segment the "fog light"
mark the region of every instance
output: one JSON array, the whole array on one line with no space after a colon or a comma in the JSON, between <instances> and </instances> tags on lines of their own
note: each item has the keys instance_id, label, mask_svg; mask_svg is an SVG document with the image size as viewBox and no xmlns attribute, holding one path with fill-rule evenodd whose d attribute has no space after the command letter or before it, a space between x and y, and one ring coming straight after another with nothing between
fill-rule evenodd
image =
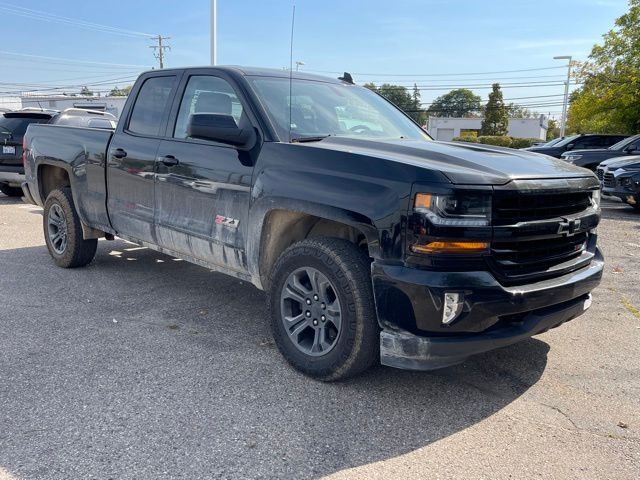
<instances>
[{"instance_id":1,"label":"fog light","mask_svg":"<svg viewBox=\"0 0 640 480\"><path fill-rule=\"evenodd\" d=\"M461 313L464 301L463 293L445 292L444 297L443 315L442 320L442 324L447 325L457 318L460 313Z\"/></svg>"}]
</instances>

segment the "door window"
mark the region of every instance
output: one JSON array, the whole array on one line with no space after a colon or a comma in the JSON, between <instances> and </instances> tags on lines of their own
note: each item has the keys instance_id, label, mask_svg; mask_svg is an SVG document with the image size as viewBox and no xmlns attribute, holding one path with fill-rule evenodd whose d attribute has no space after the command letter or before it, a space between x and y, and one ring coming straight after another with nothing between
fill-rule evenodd
<instances>
[{"instance_id":1,"label":"door window","mask_svg":"<svg viewBox=\"0 0 640 480\"><path fill-rule=\"evenodd\" d=\"M161 127L164 120L164 115L167 106L170 100L171 91L176 77L170 76L165 77L153 77L146 80L140 90L135 102L128 126L128 131L138 134L153 136L159 136Z\"/></svg>"},{"instance_id":2,"label":"door window","mask_svg":"<svg viewBox=\"0 0 640 480\"><path fill-rule=\"evenodd\" d=\"M209 113L229 115L233 117L237 125L239 125L243 112L243 108L234 90L228 82L221 78L212 76L191 76L190 77L183 96L179 110L173 137L182 139L187 138L187 126L190 116L195 113Z\"/></svg>"}]
</instances>

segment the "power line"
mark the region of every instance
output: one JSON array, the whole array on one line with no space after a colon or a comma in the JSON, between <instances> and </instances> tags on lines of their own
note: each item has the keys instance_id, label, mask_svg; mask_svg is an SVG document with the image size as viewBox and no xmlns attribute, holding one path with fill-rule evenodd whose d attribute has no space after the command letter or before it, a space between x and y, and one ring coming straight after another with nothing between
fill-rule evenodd
<instances>
[{"instance_id":1,"label":"power line","mask_svg":"<svg viewBox=\"0 0 640 480\"><path fill-rule=\"evenodd\" d=\"M488 84L454 84L432 85L414 85L419 90L435 90L453 88L453 89L464 88L492 88L494 83L498 83L501 88L506 87L533 86L550 86L565 85L565 82L559 81L533 81L531 82L495 82ZM408 87L401 85L389 85L384 88L387 89L398 89L410 90L414 87ZM579 84L583 82L572 82L572 84Z\"/></svg>"},{"instance_id":2,"label":"power line","mask_svg":"<svg viewBox=\"0 0 640 480\"><path fill-rule=\"evenodd\" d=\"M116 85L116 83L133 81L139 76L135 75L133 76L120 77L96 82L86 82L70 85L65 85L34 88L30 90L13 90L1 92L0 93L7 95L8 94L18 94L38 92L49 92L61 90L68 90L76 88L81 88L85 86Z\"/></svg>"},{"instance_id":3,"label":"power line","mask_svg":"<svg viewBox=\"0 0 640 480\"><path fill-rule=\"evenodd\" d=\"M556 94L554 95L543 95L531 96L517 97L503 98L504 102L516 100L526 100L537 99L557 97L562 97L565 95L561 94ZM419 104L424 105L433 105L437 102L433 101L435 102L422 102Z\"/></svg>"},{"instance_id":4,"label":"power line","mask_svg":"<svg viewBox=\"0 0 640 480\"><path fill-rule=\"evenodd\" d=\"M541 79L545 78L549 81L558 80L556 81L565 80L566 76L558 75L534 75L532 76L515 76L504 77L500 76L491 78L450 78L416 79L420 82L428 81L430 82L447 82L470 81L486 81L490 80L498 83L505 80L520 80ZM367 83L381 84L388 83L392 83L395 85L403 85L411 88L416 81L414 80L391 80L368 80Z\"/></svg>"},{"instance_id":5,"label":"power line","mask_svg":"<svg viewBox=\"0 0 640 480\"><path fill-rule=\"evenodd\" d=\"M153 49L155 58L159 61L159 65L160 69L164 69L164 60L165 50L171 50L171 46L163 44L163 41L172 38L170 37L165 37L158 35L152 38L152 39L157 41L159 43L157 45L153 45L148 47Z\"/></svg>"},{"instance_id":6,"label":"power line","mask_svg":"<svg viewBox=\"0 0 640 480\"><path fill-rule=\"evenodd\" d=\"M27 18L49 22L65 24L101 32L132 37L153 37L153 35L148 33L125 29L120 27L109 26L87 21L66 17L61 15L11 4L4 2L0 2L0 10L10 14Z\"/></svg>"},{"instance_id":7,"label":"power line","mask_svg":"<svg viewBox=\"0 0 640 480\"><path fill-rule=\"evenodd\" d=\"M33 61L49 63L80 65L87 64L85 65L107 66L115 68L138 68L147 69L151 68L147 65L121 64L79 60L56 57L52 57L37 55L14 52L4 51L0 50L0 56L5 55L17 57L22 57L27 61Z\"/></svg>"},{"instance_id":8,"label":"power line","mask_svg":"<svg viewBox=\"0 0 640 480\"><path fill-rule=\"evenodd\" d=\"M526 69L483 72L472 72L425 74L426 73L418 74L405 74L373 73L353 72L349 72L353 75L388 77L430 77L453 76L484 75L490 75L508 73L516 73L549 70L567 68L563 66L551 66L549 67L532 68ZM307 70L308 72L315 73L322 73L339 74L343 72L331 71L311 70Z\"/></svg>"}]
</instances>

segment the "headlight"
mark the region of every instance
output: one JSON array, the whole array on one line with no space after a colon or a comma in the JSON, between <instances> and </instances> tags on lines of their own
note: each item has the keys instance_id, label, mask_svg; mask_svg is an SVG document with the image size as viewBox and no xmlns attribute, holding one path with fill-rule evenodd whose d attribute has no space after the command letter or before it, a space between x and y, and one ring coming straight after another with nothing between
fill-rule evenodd
<instances>
[{"instance_id":1,"label":"headlight","mask_svg":"<svg viewBox=\"0 0 640 480\"><path fill-rule=\"evenodd\" d=\"M598 190L594 190L592 193L592 198L591 200L593 208L597 210L600 208L601 198L601 192L598 188Z\"/></svg>"},{"instance_id":2,"label":"headlight","mask_svg":"<svg viewBox=\"0 0 640 480\"><path fill-rule=\"evenodd\" d=\"M565 158L568 162L572 163L577 160L581 159L583 156L584 155L571 154L569 156L568 154Z\"/></svg>"},{"instance_id":3,"label":"headlight","mask_svg":"<svg viewBox=\"0 0 640 480\"><path fill-rule=\"evenodd\" d=\"M491 215L491 199L490 195L470 193L447 195L441 195L421 193L416 195L414 206L414 211L423 214L435 225L450 226L489 226Z\"/></svg>"}]
</instances>

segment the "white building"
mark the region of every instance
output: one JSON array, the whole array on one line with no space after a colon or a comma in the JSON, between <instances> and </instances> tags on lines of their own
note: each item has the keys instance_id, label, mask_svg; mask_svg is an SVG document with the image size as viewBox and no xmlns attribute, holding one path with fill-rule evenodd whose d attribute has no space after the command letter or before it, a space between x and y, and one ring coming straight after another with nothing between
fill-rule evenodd
<instances>
[{"instance_id":1,"label":"white building","mask_svg":"<svg viewBox=\"0 0 640 480\"><path fill-rule=\"evenodd\" d=\"M6 102L7 108L14 110L30 107L52 109L61 111L70 108L78 108L105 111L119 118L127 98L121 96L113 97L80 96L58 95L47 96L45 95L24 95L21 97L8 97ZM0 98L0 108L6 105L1 101L5 99Z\"/></svg>"},{"instance_id":2,"label":"white building","mask_svg":"<svg viewBox=\"0 0 640 480\"><path fill-rule=\"evenodd\" d=\"M482 118L465 118L443 117L429 117L428 121L427 130L436 140L449 141L466 133L470 133L474 132L479 135L480 133ZM508 131L507 135L516 138L534 138L542 140L546 139L548 124L548 118L545 114L537 118L509 118Z\"/></svg>"},{"instance_id":3,"label":"white building","mask_svg":"<svg viewBox=\"0 0 640 480\"><path fill-rule=\"evenodd\" d=\"M18 110L22 107L21 98L19 97L3 96L5 97L0 97L0 112L6 110Z\"/></svg>"}]
</instances>

